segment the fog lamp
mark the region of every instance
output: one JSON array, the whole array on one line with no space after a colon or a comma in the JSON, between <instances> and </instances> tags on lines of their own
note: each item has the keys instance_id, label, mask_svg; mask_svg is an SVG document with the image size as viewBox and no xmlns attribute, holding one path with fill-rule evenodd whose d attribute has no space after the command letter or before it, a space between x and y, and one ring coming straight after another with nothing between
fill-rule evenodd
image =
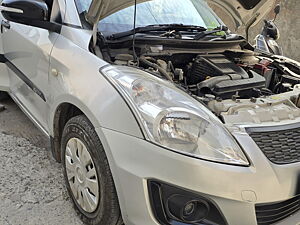
<instances>
[{"instance_id":1,"label":"fog lamp","mask_svg":"<svg viewBox=\"0 0 300 225\"><path fill-rule=\"evenodd\" d=\"M167 210L168 208L170 214L176 219L180 221L182 221L190 223L196 223L200 222L208 216L209 212L209 205L205 200L199 199L192 199L188 197L181 195L172 195L167 201Z\"/></svg>"}]
</instances>

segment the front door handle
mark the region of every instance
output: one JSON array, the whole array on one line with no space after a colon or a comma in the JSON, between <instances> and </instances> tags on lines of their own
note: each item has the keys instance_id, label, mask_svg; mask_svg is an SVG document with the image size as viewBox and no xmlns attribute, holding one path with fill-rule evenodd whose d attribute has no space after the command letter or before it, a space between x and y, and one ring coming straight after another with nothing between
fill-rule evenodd
<instances>
[{"instance_id":1,"label":"front door handle","mask_svg":"<svg viewBox=\"0 0 300 225\"><path fill-rule=\"evenodd\" d=\"M10 25L9 21L2 20L1 23L1 33L3 33L3 27L7 28L5 29L10 29Z\"/></svg>"}]
</instances>

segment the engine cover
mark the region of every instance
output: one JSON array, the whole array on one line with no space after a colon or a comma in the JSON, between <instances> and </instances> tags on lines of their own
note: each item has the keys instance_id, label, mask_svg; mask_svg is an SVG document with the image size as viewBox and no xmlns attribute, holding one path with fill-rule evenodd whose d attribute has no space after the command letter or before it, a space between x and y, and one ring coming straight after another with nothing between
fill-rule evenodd
<instances>
[{"instance_id":1,"label":"engine cover","mask_svg":"<svg viewBox=\"0 0 300 225\"><path fill-rule=\"evenodd\" d=\"M233 62L228 59L224 55L220 54L212 54L210 55L199 55L194 61L192 65L189 69L187 75L187 83L190 85L197 85L198 93L196 94L200 96L207 94L212 94L218 97L225 98L231 98L232 96L237 94L242 97L245 98L251 97L253 89L258 89L265 88L266 84L266 79L262 76L258 74L253 71L247 71Z\"/></svg>"},{"instance_id":2,"label":"engine cover","mask_svg":"<svg viewBox=\"0 0 300 225\"><path fill-rule=\"evenodd\" d=\"M220 54L214 54L210 55L201 55L197 56L197 57L192 65L188 70L187 76L187 80L188 84L193 85L208 79L211 77L227 75L234 74L238 74L242 76L240 77L247 78L248 78L248 75L246 71L225 57L224 55Z\"/></svg>"},{"instance_id":3,"label":"engine cover","mask_svg":"<svg viewBox=\"0 0 300 225\"><path fill-rule=\"evenodd\" d=\"M228 80L217 83L214 87L211 88L211 92L215 95L224 98L230 98L230 97L238 92L239 96L248 98L251 97L253 88L254 89L260 89L265 88L266 80L266 79L257 73L251 71L251 77L247 78L248 79Z\"/></svg>"}]
</instances>

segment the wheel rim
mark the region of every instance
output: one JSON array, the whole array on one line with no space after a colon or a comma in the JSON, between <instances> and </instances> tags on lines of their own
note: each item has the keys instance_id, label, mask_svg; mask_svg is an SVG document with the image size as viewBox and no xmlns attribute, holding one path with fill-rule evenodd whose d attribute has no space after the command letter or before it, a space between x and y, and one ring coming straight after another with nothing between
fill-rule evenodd
<instances>
[{"instance_id":1,"label":"wheel rim","mask_svg":"<svg viewBox=\"0 0 300 225\"><path fill-rule=\"evenodd\" d=\"M65 156L66 173L71 190L75 199L81 208L87 212L91 213L95 211L98 205L99 199L99 187L98 178L94 164L91 156L83 142L77 138L71 138L68 142L66 147Z\"/></svg>"}]
</instances>

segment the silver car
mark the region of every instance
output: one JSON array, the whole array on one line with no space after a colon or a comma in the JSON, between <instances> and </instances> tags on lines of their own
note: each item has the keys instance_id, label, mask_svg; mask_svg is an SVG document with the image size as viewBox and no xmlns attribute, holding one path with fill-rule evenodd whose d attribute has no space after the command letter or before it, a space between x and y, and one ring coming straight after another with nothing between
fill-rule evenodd
<instances>
[{"instance_id":1,"label":"silver car","mask_svg":"<svg viewBox=\"0 0 300 225\"><path fill-rule=\"evenodd\" d=\"M244 38L231 32L209 7L208 2L224 9L240 29L246 29L258 23L274 6L274 0L92 0L1 0L0 87L2 98L6 91L35 124L49 137L54 158L63 164L67 188L77 210L85 223L97 225L155 225L220 224L239 225L300 224L300 64L290 59L258 51Z\"/></svg>"}]
</instances>

